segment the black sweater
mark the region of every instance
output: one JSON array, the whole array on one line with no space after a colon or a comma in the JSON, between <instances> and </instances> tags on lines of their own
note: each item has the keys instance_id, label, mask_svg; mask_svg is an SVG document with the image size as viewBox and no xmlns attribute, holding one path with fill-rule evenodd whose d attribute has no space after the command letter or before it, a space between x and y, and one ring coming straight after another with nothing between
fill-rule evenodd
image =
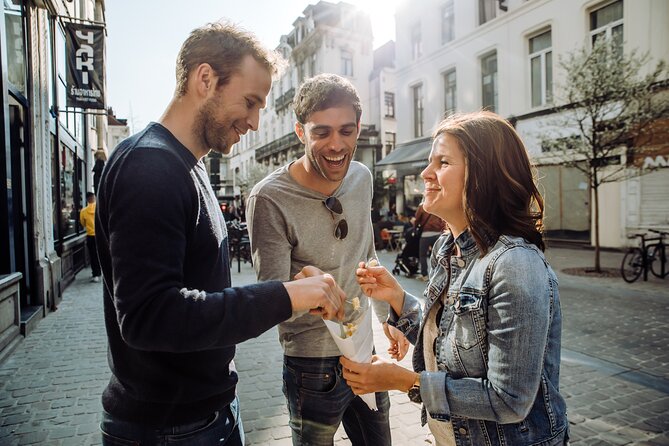
<instances>
[{"instance_id":1,"label":"black sweater","mask_svg":"<svg viewBox=\"0 0 669 446\"><path fill-rule=\"evenodd\" d=\"M121 143L115 150L106 165L99 188L96 221L96 239L104 280L104 312L109 345L108 356L112 377L102 396L104 410L119 418L158 427L184 423L198 420L227 405L234 398L237 376L232 363L236 344L260 334L291 315L290 298L281 282L269 282L231 289L227 233L224 220L204 167L165 127L153 122L146 129Z\"/></svg>"}]
</instances>

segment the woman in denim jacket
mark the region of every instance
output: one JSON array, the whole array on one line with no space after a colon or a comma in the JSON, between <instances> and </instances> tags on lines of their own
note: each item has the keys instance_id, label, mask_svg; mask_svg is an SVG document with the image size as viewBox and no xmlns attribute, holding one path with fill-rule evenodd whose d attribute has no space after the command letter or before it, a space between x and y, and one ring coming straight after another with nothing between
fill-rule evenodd
<instances>
[{"instance_id":1,"label":"woman in denim jacket","mask_svg":"<svg viewBox=\"0 0 669 446\"><path fill-rule=\"evenodd\" d=\"M451 117L441 122L436 131L428 167L420 174L425 182L424 209L448 222L450 232L441 236L435 247L431 261L433 268L425 294L426 302L423 310L417 299L406 292L385 268L360 266L357 272L359 284L368 296L391 303L389 323L399 328L415 346L413 357L414 372L375 357L371 364L358 364L343 358L344 376L356 394L395 389L408 391L411 400L423 403L422 420L428 423L439 445L535 445L550 446L567 444L568 432L565 402L559 392L561 317L557 279L543 254L544 244L541 233L544 203L536 187L526 149L512 126L493 112L478 112Z\"/></svg>"}]
</instances>

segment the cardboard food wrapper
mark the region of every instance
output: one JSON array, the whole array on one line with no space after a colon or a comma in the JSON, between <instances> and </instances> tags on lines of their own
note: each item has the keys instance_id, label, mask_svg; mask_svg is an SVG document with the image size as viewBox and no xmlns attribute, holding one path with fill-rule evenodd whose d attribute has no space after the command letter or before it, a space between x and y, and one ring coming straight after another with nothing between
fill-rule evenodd
<instances>
[{"instance_id":1,"label":"cardboard food wrapper","mask_svg":"<svg viewBox=\"0 0 669 446\"><path fill-rule=\"evenodd\" d=\"M373 334L371 320L371 312L369 306L364 315L355 322L358 323L357 330L349 337L341 338L341 327L338 321L323 320L325 324L343 356L353 361L363 363L367 363L371 362L373 347ZM359 395L371 410L378 410L376 403L375 393Z\"/></svg>"}]
</instances>

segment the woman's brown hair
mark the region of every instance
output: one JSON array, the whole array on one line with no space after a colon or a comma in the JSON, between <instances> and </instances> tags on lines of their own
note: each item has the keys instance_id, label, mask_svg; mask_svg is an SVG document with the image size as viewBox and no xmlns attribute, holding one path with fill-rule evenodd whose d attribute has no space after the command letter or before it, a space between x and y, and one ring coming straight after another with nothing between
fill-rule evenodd
<instances>
[{"instance_id":1,"label":"woman's brown hair","mask_svg":"<svg viewBox=\"0 0 669 446\"><path fill-rule=\"evenodd\" d=\"M463 206L470 231L483 256L502 234L521 237L534 244L543 251L545 247L542 234L544 202L535 184L534 169L530 162L525 146L513 127L499 115L486 111L453 115L441 121L433 135L434 140L443 134L448 134L456 139L466 161L466 168Z\"/></svg>"}]
</instances>

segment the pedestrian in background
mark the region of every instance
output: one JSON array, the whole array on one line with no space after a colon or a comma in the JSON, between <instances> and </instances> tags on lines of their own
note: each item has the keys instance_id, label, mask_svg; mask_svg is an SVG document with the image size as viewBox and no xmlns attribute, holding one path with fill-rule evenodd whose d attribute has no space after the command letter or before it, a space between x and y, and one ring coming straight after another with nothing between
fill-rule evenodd
<instances>
[{"instance_id":1,"label":"pedestrian in background","mask_svg":"<svg viewBox=\"0 0 669 446\"><path fill-rule=\"evenodd\" d=\"M417 209L415 217L414 225L419 232L420 230L419 253L420 275L418 280L427 281L429 272L428 261L434 244L445 229L445 222L441 219L425 211L421 203Z\"/></svg>"},{"instance_id":2,"label":"pedestrian in background","mask_svg":"<svg viewBox=\"0 0 669 446\"><path fill-rule=\"evenodd\" d=\"M394 389L408 391L410 400L422 403L422 423L427 421L438 445L551 446L568 444L568 428L565 401L559 391L561 332L561 314L557 278L543 255L544 243L542 235L543 201L538 191L525 147L512 126L493 112L452 115L437 126L428 165L421 174L425 183L424 210L447 221L451 232L442 235L435 247L431 262L435 269L430 278L424 310L416 298L405 292L393 276L383 267L358 268L358 280L367 295L391 304L390 323L401 329L415 346L412 371L375 357L371 364L358 364L343 358L344 377L357 394Z\"/></svg>"},{"instance_id":3,"label":"pedestrian in background","mask_svg":"<svg viewBox=\"0 0 669 446\"><path fill-rule=\"evenodd\" d=\"M331 273L349 297L359 296L361 311L347 303L344 321L357 326L371 309L356 280L355 272L358 262L376 258L370 210L372 205L373 179L367 167L354 160L362 110L358 93L348 80L333 74L321 74L305 81L295 96L294 108L297 119L294 130L305 148L305 154L299 159L276 170L253 188L247 201L248 220L254 266L259 280L285 280L300 271L303 265L313 265L323 271ZM378 411L371 410L363 400L355 395L341 377L340 351L321 318L303 313L279 325L279 338L284 351L284 394L287 400L294 445L331 446L338 426L342 423L353 446L366 445L389 445L391 441L389 419L390 402L387 391L375 394ZM386 328L386 332L398 356L404 356L409 344L395 328ZM388 309L387 304L377 301L374 306L380 322L385 322Z\"/></svg>"},{"instance_id":4,"label":"pedestrian in background","mask_svg":"<svg viewBox=\"0 0 669 446\"><path fill-rule=\"evenodd\" d=\"M80 211L79 219L81 224L86 230L86 244L89 254L92 273L91 282L100 282L101 270L96 245L95 226L96 195L89 191L86 195L87 202L87 206Z\"/></svg>"},{"instance_id":5,"label":"pedestrian in background","mask_svg":"<svg viewBox=\"0 0 669 446\"><path fill-rule=\"evenodd\" d=\"M101 425L103 444L244 445L244 437L236 391L238 376L232 363L236 344L257 336L297 312L310 311L324 318L342 317L345 297L330 275L319 275L291 282L272 281L232 289L226 225L202 159L212 150L227 155L243 133L258 128L259 116L280 63L275 55L262 47L255 36L233 25L214 23L194 30L184 43L177 57L177 88L163 116L137 134L123 141L113 152L103 172L98 195L97 242L104 279L104 309L112 377L101 398L104 410Z\"/></svg>"},{"instance_id":6,"label":"pedestrian in background","mask_svg":"<svg viewBox=\"0 0 669 446\"><path fill-rule=\"evenodd\" d=\"M100 180L104 167L107 157L105 151L102 149L98 149L95 153L95 161L93 169L92 168L93 174L93 181L94 191L97 195Z\"/></svg>"}]
</instances>

